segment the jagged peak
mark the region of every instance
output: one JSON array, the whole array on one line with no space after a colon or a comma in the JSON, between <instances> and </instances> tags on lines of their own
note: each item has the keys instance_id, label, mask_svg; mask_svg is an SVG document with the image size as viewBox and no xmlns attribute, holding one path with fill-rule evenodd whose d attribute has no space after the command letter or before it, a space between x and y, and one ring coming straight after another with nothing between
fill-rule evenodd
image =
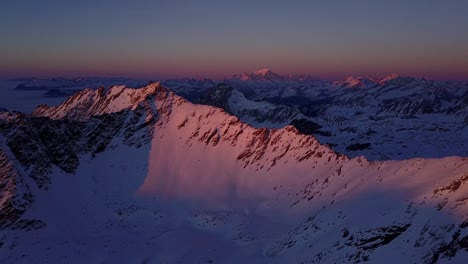
<instances>
[{"instance_id":1,"label":"jagged peak","mask_svg":"<svg viewBox=\"0 0 468 264\"><path fill-rule=\"evenodd\" d=\"M198 135L193 140L215 146L219 140L224 141L234 146L240 144L237 138L242 133L244 138L242 142L246 140L254 145L246 144L246 150L239 154L239 160L247 165L266 158L264 151L271 148L280 140L289 151L287 155L300 161L307 159L316 153L317 157L324 158L337 159L341 156L328 147L320 144L316 138L310 135L303 135L293 126L289 125L279 129L255 128L245 123L238 118L227 113L223 109L211 106L193 104L157 83L152 83L142 88L136 89L123 86L115 86L108 88L102 87L96 90L86 90L78 93L59 106L50 108L45 106L36 110L32 115L49 117L53 119L65 118L85 121L91 117L100 115L120 112L124 110L136 111L136 107L143 107L144 119L158 120L156 124L160 127L175 129L182 131L183 126L185 133L192 135ZM281 158L285 154L273 151L276 160ZM303 148L307 148L306 154L302 153Z\"/></svg>"},{"instance_id":2,"label":"jagged peak","mask_svg":"<svg viewBox=\"0 0 468 264\"><path fill-rule=\"evenodd\" d=\"M117 112L127 109L134 109L154 95L158 95L162 94L167 95L171 93L169 89L165 88L158 82L150 82L147 86L140 88L130 88L123 85L117 86L112 86L108 88L102 86L97 89L85 89L71 96L63 103L57 106L49 107L46 105L39 105L32 113L33 116L45 116L56 119L63 118L79 119L81 120L86 119L92 116Z\"/></svg>"},{"instance_id":3,"label":"jagged peak","mask_svg":"<svg viewBox=\"0 0 468 264\"><path fill-rule=\"evenodd\" d=\"M361 80L363 79L363 77L357 76L349 76L344 79L346 81Z\"/></svg>"},{"instance_id":4,"label":"jagged peak","mask_svg":"<svg viewBox=\"0 0 468 264\"><path fill-rule=\"evenodd\" d=\"M394 73L389 75L388 75L380 80L379 82L381 83L395 79L401 77L398 74Z\"/></svg>"},{"instance_id":5,"label":"jagged peak","mask_svg":"<svg viewBox=\"0 0 468 264\"><path fill-rule=\"evenodd\" d=\"M349 88L356 88L367 87L367 86L375 84L376 83L372 80L368 78L352 76L348 76L350 77L346 77L344 80L338 81L333 82L334 85Z\"/></svg>"},{"instance_id":6,"label":"jagged peak","mask_svg":"<svg viewBox=\"0 0 468 264\"><path fill-rule=\"evenodd\" d=\"M254 72L255 75L259 75L264 76L271 74L277 74L273 72L269 69L267 68L263 68L261 69L260 69Z\"/></svg>"},{"instance_id":7,"label":"jagged peak","mask_svg":"<svg viewBox=\"0 0 468 264\"><path fill-rule=\"evenodd\" d=\"M263 129L251 127L234 116L230 115L220 108L204 105L194 105L183 98L174 94L171 90L164 87L158 82L151 83L144 87L135 89L124 86L101 87L95 90L89 89L79 92L60 105L55 107L40 106L33 112L32 116L43 116L55 119L67 118L81 120L86 120L93 116L114 113L126 110L134 111L137 107L143 106L149 115L154 117L159 116L159 124L163 124L179 118L183 118L177 126L180 127L190 115L195 120L201 120L208 125L211 130L213 126L226 129L230 126L234 126L241 130L247 127L255 131L251 133L263 133L287 136L289 140L299 141L303 140L315 144L319 144L315 137L301 134L294 126L288 126L278 129ZM232 118L236 119L236 124L222 125L224 120L231 120ZM220 84L221 88L230 88L229 86Z\"/></svg>"},{"instance_id":8,"label":"jagged peak","mask_svg":"<svg viewBox=\"0 0 468 264\"><path fill-rule=\"evenodd\" d=\"M235 79L239 79L243 81L254 80L279 80L283 79L283 77L267 68L263 68L250 73L244 73L240 75L234 75L233 78Z\"/></svg>"},{"instance_id":9,"label":"jagged peak","mask_svg":"<svg viewBox=\"0 0 468 264\"><path fill-rule=\"evenodd\" d=\"M423 77L411 76L403 76L396 74L391 74L381 79L378 83L381 85L388 85L386 84L394 85L407 85L413 82L432 82Z\"/></svg>"}]
</instances>

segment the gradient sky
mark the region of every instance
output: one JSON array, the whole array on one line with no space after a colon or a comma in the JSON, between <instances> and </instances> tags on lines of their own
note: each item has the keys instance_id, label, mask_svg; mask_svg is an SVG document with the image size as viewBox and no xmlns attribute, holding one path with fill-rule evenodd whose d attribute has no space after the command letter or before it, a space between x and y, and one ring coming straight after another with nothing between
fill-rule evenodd
<instances>
[{"instance_id":1,"label":"gradient sky","mask_svg":"<svg viewBox=\"0 0 468 264\"><path fill-rule=\"evenodd\" d=\"M266 67L281 74L307 73L322 78L340 78L348 75L381 76L391 73L422 76L438 79L468 79L468 0L416 0L394 1L371 0L315 1L311 0L289 1L221 1L211 0L189 1L163 0L159 1L87 0L74 1L62 0L16 0L2 2L0 10L0 76L80 76L84 75L169 78L174 77L222 77Z\"/></svg>"}]
</instances>

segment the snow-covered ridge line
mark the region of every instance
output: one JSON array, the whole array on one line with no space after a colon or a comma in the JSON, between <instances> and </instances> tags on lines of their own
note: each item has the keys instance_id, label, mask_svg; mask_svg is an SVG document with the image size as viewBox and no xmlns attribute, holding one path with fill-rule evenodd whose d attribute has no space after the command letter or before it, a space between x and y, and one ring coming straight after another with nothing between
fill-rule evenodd
<instances>
[{"instance_id":1,"label":"snow-covered ridge line","mask_svg":"<svg viewBox=\"0 0 468 264\"><path fill-rule=\"evenodd\" d=\"M113 113L128 109L132 110L149 98L147 97L153 95L158 91L166 91L166 89L161 86L159 82L155 83L152 83L143 88L134 89L123 86L113 86L107 89L107 88L102 87L96 90L90 89L86 89L79 92L70 97L63 103L54 107L49 107L45 105L40 105L33 111L32 116L45 116L54 119L59 119L64 118L84 120L92 116Z\"/></svg>"},{"instance_id":2,"label":"snow-covered ridge line","mask_svg":"<svg viewBox=\"0 0 468 264\"><path fill-rule=\"evenodd\" d=\"M138 107L145 109L147 115L158 119L157 125L161 126L170 119L183 118L177 126L180 130L187 123L188 119L197 117L199 122L202 118L217 119L212 124L218 132L218 136L214 137L214 130L205 138L199 138L198 140L206 140L207 144L219 137L228 141L233 145L237 145L238 136L246 129L251 130L254 137L260 140L259 148L263 148L272 141L280 134L293 134L306 149L309 145L305 142L311 142L315 145L320 144L314 136L300 134L296 128L289 125L279 129L254 128L243 122L238 118L227 113L223 109L212 106L192 104L182 97L175 94L169 89L162 86L158 81L141 88L131 88L123 86L115 86L108 89L100 88L98 90L86 89L70 97L63 103L55 107L50 107L43 105L39 106L31 115L35 117L46 117L54 119L68 119L84 121L94 116L115 113L127 110L133 111ZM326 146L321 146L325 152L333 153L333 156L345 158L344 155L338 154ZM244 151L239 159L243 160L247 157L255 157L254 152ZM192 134L198 135L200 127L196 127ZM315 154L316 146L313 152L306 151L305 156ZM193 109L190 114L183 110L188 107ZM232 133L232 129L238 129L238 135ZM257 153L256 159L260 158Z\"/></svg>"},{"instance_id":3,"label":"snow-covered ridge line","mask_svg":"<svg viewBox=\"0 0 468 264\"><path fill-rule=\"evenodd\" d=\"M184 98L173 93L170 89L163 86L158 82L153 82L142 88L133 88L122 86L115 86L108 88L100 88L96 90L88 89L81 91L70 97L63 103L54 107L49 107L45 105L40 105L31 115L36 116L48 117L54 119L63 119L86 120L93 116L114 113L126 110L134 110L139 106L146 109L148 115L154 117L159 115L167 118L172 110L174 101L176 105L187 104L192 104ZM295 130L299 137L306 135L299 134L294 126L286 126L281 129ZM205 105L199 107L204 108L215 108L224 113L223 109L212 106ZM232 118L228 113L224 118L228 119ZM244 122L238 121L244 125L248 125Z\"/></svg>"}]
</instances>

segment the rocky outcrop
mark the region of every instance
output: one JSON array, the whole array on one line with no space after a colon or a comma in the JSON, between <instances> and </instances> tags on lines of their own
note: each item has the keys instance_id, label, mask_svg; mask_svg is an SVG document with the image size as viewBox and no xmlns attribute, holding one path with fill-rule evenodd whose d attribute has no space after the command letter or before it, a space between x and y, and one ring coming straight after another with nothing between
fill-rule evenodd
<instances>
[{"instance_id":1,"label":"rocky outcrop","mask_svg":"<svg viewBox=\"0 0 468 264\"><path fill-rule=\"evenodd\" d=\"M41 106L30 116L20 113L12 113L4 114L0 120L0 135L4 140L4 148L8 150L9 155L4 151L0 151L1 190L3 204L0 205L2 219L0 223L3 228L39 228L45 226L39 222L28 222L20 217L34 200L24 179L26 176L32 179L38 188L47 190L52 180L51 175L53 169L58 168L66 173L73 174L80 165L80 155L89 155L93 157L109 148L113 148L120 142L132 147L138 148L150 142L157 116L149 102L151 96L149 91L131 97L132 110L128 109L106 108L105 103L109 105L114 97L108 98L103 90L97 92L86 90L66 101L64 105L56 108ZM15 169L14 161L20 169L21 173ZM72 100L77 100L78 104L73 104ZM95 103L91 98L97 99Z\"/></svg>"}]
</instances>

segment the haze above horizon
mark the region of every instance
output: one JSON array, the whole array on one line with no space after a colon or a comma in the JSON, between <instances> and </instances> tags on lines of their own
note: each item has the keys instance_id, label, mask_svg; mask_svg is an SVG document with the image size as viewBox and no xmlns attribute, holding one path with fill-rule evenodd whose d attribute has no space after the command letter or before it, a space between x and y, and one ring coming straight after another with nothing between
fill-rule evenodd
<instances>
[{"instance_id":1,"label":"haze above horizon","mask_svg":"<svg viewBox=\"0 0 468 264\"><path fill-rule=\"evenodd\" d=\"M253 71L266 67L284 75L307 74L326 79L339 79L350 75L380 77L393 73L437 79L468 79L468 35L465 30L468 23L468 2L464 1L376 1L363 0L353 1L291 1L287 3L280 1L239 1L233 2L209 0L201 1L109 1L66 1L46 0L42 1L19 1L4 3L0 12L0 72L0 77L37 76L41 77L62 76L103 76L151 78L204 77L213 78L228 77L233 74Z\"/></svg>"}]
</instances>

